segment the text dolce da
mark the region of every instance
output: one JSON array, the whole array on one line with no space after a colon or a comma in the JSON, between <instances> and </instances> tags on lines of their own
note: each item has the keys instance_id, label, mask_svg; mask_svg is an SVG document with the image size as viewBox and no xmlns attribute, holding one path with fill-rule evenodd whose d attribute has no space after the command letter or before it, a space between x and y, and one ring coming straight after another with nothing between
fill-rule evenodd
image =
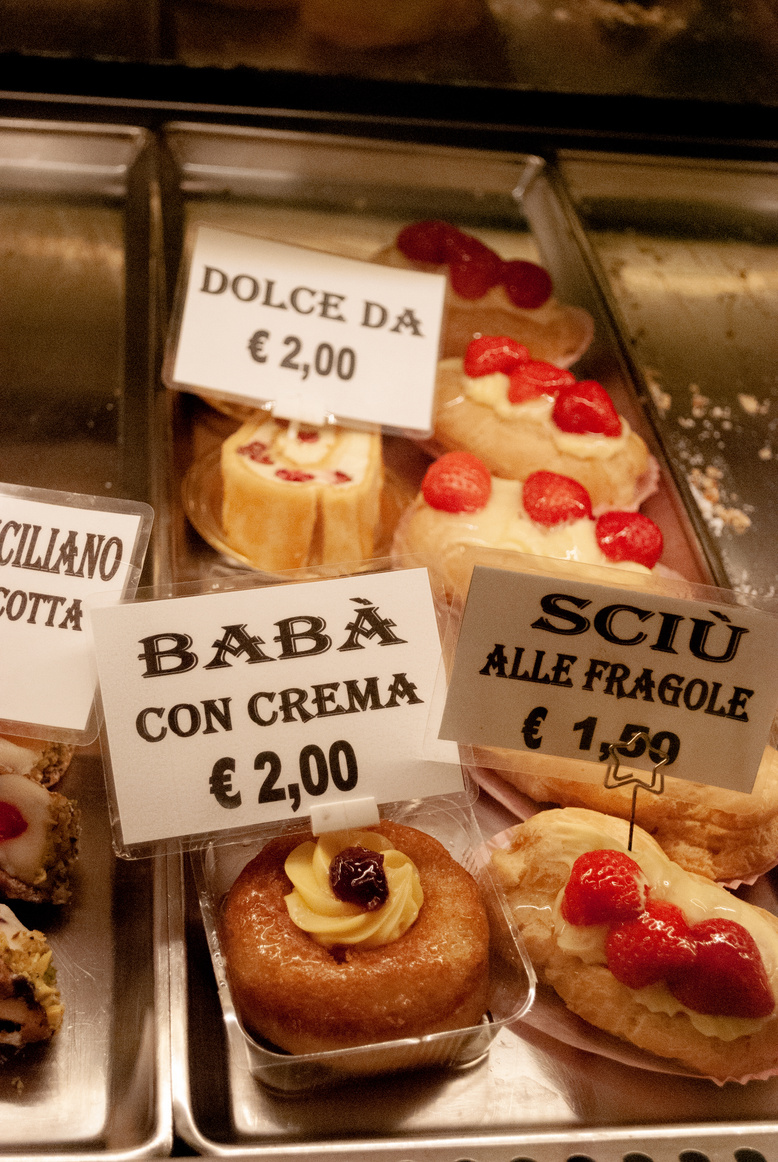
<instances>
[{"instance_id":1,"label":"text dolce da","mask_svg":"<svg viewBox=\"0 0 778 1162\"><path fill-rule=\"evenodd\" d=\"M741 686L674 672L655 673L654 668L594 657L581 661L577 655L562 653L547 656L546 650L495 642L479 674L549 686L572 687L578 682L580 690L636 700L696 711L747 723L746 704L755 691ZM530 623L533 629L555 635L573 638L594 631L605 643L622 648L644 647L661 654L678 655L688 653L689 660L724 665L735 660L741 640L749 629L731 624L727 615L712 609L712 618L688 618L676 612L660 612L621 602L605 605L589 617L582 614L592 601L572 595L548 594L539 602L545 615Z\"/></svg>"},{"instance_id":2,"label":"text dolce da","mask_svg":"<svg viewBox=\"0 0 778 1162\"><path fill-rule=\"evenodd\" d=\"M237 661L250 665L315 657L334 649L341 653L363 650L371 639L381 646L408 644L394 632L395 622L381 616L376 606L365 603L346 625L336 646L323 618L316 615L298 615L272 623L278 631L271 639L279 648L270 648L264 638L250 632L245 622L220 626L221 637L209 644L209 659L202 663L189 634L173 631L151 635L140 640L143 652L137 656L144 664L143 678L160 678L183 674L198 668L217 671L229 668ZM312 719L422 703L415 684L405 673L396 673L382 680L377 676L313 684L309 689L290 686L277 691L260 690L251 693L245 710L252 723L262 727L297 721L304 723ZM232 697L226 696L193 702L181 702L171 706L147 706L136 716L136 733L147 742L159 742L170 733L180 738L233 730Z\"/></svg>"},{"instance_id":3,"label":"text dolce da","mask_svg":"<svg viewBox=\"0 0 778 1162\"><path fill-rule=\"evenodd\" d=\"M391 333L422 336L422 323L414 310L407 307L398 313L375 301L364 299L356 307L350 306L346 295L335 291L318 289L303 285L284 287L271 278L262 279L248 273L229 274L216 266L205 266L199 289L201 293L214 296L228 295L243 303L253 303L258 306L305 316L314 316L324 320L341 323L356 322L358 326L374 330L385 328ZM356 310L356 318L347 316Z\"/></svg>"}]
</instances>

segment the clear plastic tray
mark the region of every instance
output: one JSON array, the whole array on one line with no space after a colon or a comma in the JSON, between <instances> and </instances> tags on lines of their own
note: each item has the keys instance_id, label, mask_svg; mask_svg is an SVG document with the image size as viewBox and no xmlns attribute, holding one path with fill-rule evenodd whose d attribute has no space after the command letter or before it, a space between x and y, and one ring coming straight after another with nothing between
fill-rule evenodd
<instances>
[{"instance_id":1,"label":"clear plastic tray","mask_svg":"<svg viewBox=\"0 0 778 1162\"><path fill-rule=\"evenodd\" d=\"M245 1051L251 1074L273 1091L289 1095L302 1094L352 1079L434 1067L461 1068L481 1060L502 1028L522 1016L533 1002L535 974L508 920L504 898L478 854L480 834L471 811L465 807L427 799L381 811L383 816L431 834L477 879L488 912L491 933L489 1009L478 1026L327 1052L291 1056L260 1043L246 1031L231 995L228 972L220 946L218 917L220 902L240 871L269 838L229 845L210 844L191 854L204 924L229 1040L235 1052Z\"/></svg>"}]
</instances>

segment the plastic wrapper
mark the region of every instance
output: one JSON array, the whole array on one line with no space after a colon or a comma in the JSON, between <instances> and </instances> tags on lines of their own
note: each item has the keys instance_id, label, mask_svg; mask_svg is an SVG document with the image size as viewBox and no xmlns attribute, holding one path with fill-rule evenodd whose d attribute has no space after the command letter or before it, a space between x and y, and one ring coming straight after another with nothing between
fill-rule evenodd
<instances>
[{"instance_id":1,"label":"plastic wrapper","mask_svg":"<svg viewBox=\"0 0 778 1162\"><path fill-rule=\"evenodd\" d=\"M432 834L478 880L490 925L490 962L488 1008L479 1023L468 1027L328 1051L292 1055L267 1046L247 1033L230 988L229 976L219 935L219 908L222 897L262 843L218 846L210 845L192 854L201 907L229 1038L242 1041L252 1074L272 1090L288 1094L301 1094L348 1079L429 1067L459 1068L481 1059L502 1027L524 1014L532 1001L535 977L507 916L504 899L488 871L474 856L481 839L471 811L450 803L430 801L384 809L384 817Z\"/></svg>"}]
</instances>

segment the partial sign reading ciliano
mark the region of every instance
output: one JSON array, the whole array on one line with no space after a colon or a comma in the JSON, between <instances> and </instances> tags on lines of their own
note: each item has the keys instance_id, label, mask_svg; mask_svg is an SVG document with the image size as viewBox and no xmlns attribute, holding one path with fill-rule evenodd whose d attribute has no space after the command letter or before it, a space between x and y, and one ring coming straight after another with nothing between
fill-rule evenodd
<instances>
[{"instance_id":1,"label":"partial sign reading ciliano","mask_svg":"<svg viewBox=\"0 0 778 1162\"><path fill-rule=\"evenodd\" d=\"M328 412L343 419L429 432L445 283L440 276L400 270L201 226L195 234L175 359L167 380L174 386L187 385L257 402L273 401L275 415L321 423Z\"/></svg>"},{"instance_id":2,"label":"partial sign reading ciliano","mask_svg":"<svg viewBox=\"0 0 778 1162\"><path fill-rule=\"evenodd\" d=\"M95 679L90 637L85 612L85 601L98 593L115 595L117 601L139 570L150 528L151 509L119 500L111 510L108 502L46 491L0 485L0 646L4 663L0 675L0 720L73 735L72 741L87 728L94 695Z\"/></svg>"},{"instance_id":3,"label":"partial sign reading ciliano","mask_svg":"<svg viewBox=\"0 0 778 1162\"><path fill-rule=\"evenodd\" d=\"M743 791L751 790L778 702L778 618L739 606L718 606L670 597L477 567L473 574L439 737L477 746L503 747L595 762L607 760L610 742L627 742L639 732L650 738L619 749L626 762L645 767L666 758L665 768L677 776Z\"/></svg>"},{"instance_id":4,"label":"partial sign reading ciliano","mask_svg":"<svg viewBox=\"0 0 778 1162\"><path fill-rule=\"evenodd\" d=\"M235 828L303 813L328 796L374 797L380 802L461 789L461 776L446 764L423 762L421 745L441 650L426 570L205 595L92 611L102 694L124 845Z\"/></svg>"}]
</instances>

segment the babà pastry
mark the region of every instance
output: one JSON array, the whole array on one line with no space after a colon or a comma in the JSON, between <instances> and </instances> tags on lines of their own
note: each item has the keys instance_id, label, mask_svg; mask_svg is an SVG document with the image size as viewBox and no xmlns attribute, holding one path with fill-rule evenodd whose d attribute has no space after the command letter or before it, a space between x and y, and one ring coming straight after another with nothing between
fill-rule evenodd
<instances>
[{"instance_id":1,"label":"bab\u00e0 pastry","mask_svg":"<svg viewBox=\"0 0 778 1162\"><path fill-rule=\"evenodd\" d=\"M488 335L472 342L463 359L446 359L439 364L435 400L434 441L443 450L468 450L479 456L494 475L519 480L542 468L575 478L588 490L596 513L607 508L636 508L643 499L652 462L645 442L617 412L608 393L596 380L577 381L572 374L540 360L529 360L527 349L503 336Z\"/></svg>"},{"instance_id":2,"label":"bab\u00e0 pastry","mask_svg":"<svg viewBox=\"0 0 778 1162\"><path fill-rule=\"evenodd\" d=\"M445 274L447 283L441 352L443 358L462 356L473 337L485 334L507 335L525 345L533 358L566 367L580 358L591 342L594 327L591 315L582 308L560 303L553 294L553 284L547 270L538 264L521 259L504 260L478 238L443 221L433 220L412 223L401 230L392 246L382 249L374 258L375 262L396 267Z\"/></svg>"},{"instance_id":3,"label":"bab\u00e0 pastry","mask_svg":"<svg viewBox=\"0 0 778 1162\"><path fill-rule=\"evenodd\" d=\"M523 482L492 477L483 462L469 452L451 452L434 461L427 470L418 496L397 522L392 551L397 558L409 553L420 557L443 582L449 594L465 591L472 567L474 549L496 549L577 561L583 564L617 567L647 574L660 558L664 541L657 525L641 513L612 511L593 519L591 499L583 486L571 478L546 471L535 472Z\"/></svg>"},{"instance_id":4,"label":"bab\u00e0 pastry","mask_svg":"<svg viewBox=\"0 0 778 1162\"><path fill-rule=\"evenodd\" d=\"M336 563L371 558L379 518L383 472L380 434L332 427L320 428L273 419L260 411L224 442L220 458L223 487L222 525L228 544L261 569L273 572L313 565Z\"/></svg>"},{"instance_id":5,"label":"bab\u00e0 pastry","mask_svg":"<svg viewBox=\"0 0 778 1162\"><path fill-rule=\"evenodd\" d=\"M63 1009L56 981L56 972L52 959L52 952L44 935L41 931L27 929L7 906L0 904L0 1044L20 1048L27 1044L49 1040L62 1025Z\"/></svg>"},{"instance_id":6,"label":"bab\u00e0 pastry","mask_svg":"<svg viewBox=\"0 0 778 1162\"><path fill-rule=\"evenodd\" d=\"M233 997L244 1024L253 1035L294 1054L324 1052L477 1025L486 1011L489 980L489 924L477 884L436 839L418 830L384 820L375 828L323 834L316 843L309 833L275 838L245 867L225 897L220 916L220 938Z\"/></svg>"},{"instance_id":7,"label":"bab\u00e0 pastry","mask_svg":"<svg viewBox=\"0 0 778 1162\"><path fill-rule=\"evenodd\" d=\"M70 897L69 874L77 855L80 815L77 805L58 792L49 790L21 774L2 774L0 778L0 898L30 902L62 904Z\"/></svg>"},{"instance_id":8,"label":"bab\u00e0 pastry","mask_svg":"<svg viewBox=\"0 0 778 1162\"><path fill-rule=\"evenodd\" d=\"M8 735L0 735L0 774L21 774L49 788L55 785L67 771L75 749L72 745L25 737Z\"/></svg>"},{"instance_id":9,"label":"bab\u00e0 pastry","mask_svg":"<svg viewBox=\"0 0 778 1162\"><path fill-rule=\"evenodd\" d=\"M568 1008L591 1024L652 1053L719 1080L744 1079L778 1068L778 918L745 902L704 877L689 873L671 861L650 836L637 827L628 851L629 823L594 812L572 808L544 811L513 830L507 850L493 852L493 866L508 895L509 906L540 979L556 991Z\"/></svg>"},{"instance_id":10,"label":"bab\u00e0 pastry","mask_svg":"<svg viewBox=\"0 0 778 1162\"><path fill-rule=\"evenodd\" d=\"M668 856L687 870L724 882L747 880L774 867L778 858L778 751L766 746L751 794L748 794L665 775L663 794L638 793L635 808L637 823L656 839ZM589 808L626 819L631 816L632 786L606 788L603 784L603 770L599 764L535 753L480 747L474 749L474 761L480 766L494 771L506 782L538 803L552 803L567 807Z\"/></svg>"}]
</instances>

